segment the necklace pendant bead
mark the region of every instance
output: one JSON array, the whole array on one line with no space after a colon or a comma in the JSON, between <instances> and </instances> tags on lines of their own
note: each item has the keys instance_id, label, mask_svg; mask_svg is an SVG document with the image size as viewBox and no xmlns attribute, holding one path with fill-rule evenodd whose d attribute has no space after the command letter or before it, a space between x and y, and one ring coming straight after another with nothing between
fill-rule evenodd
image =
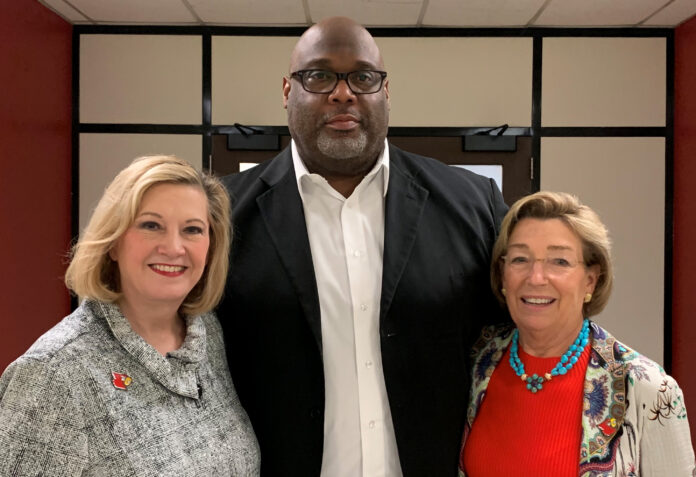
<instances>
[{"instance_id":1,"label":"necklace pendant bead","mask_svg":"<svg viewBox=\"0 0 696 477\"><path fill-rule=\"evenodd\" d=\"M537 375L538 374L533 374L532 376L527 378L527 389L533 393L535 393L542 389L542 383L544 382L544 378Z\"/></svg>"}]
</instances>

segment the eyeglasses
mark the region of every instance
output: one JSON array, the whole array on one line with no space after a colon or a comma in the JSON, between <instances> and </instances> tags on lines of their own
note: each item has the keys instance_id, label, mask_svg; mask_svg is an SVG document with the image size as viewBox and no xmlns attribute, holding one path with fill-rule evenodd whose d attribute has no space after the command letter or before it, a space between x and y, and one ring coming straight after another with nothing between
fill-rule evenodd
<instances>
[{"instance_id":1,"label":"eyeglasses","mask_svg":"<svg viewBox=\"0 0 696 477\"><path fill-rule=\"evenodd\" d=\"M550 255L544 258L536 258L530 255L517 253L506 255L501 257L507 267L514 273L527 274L532 270L534 265L537 261L542 262L543 272L548 276L562 276L572 271L581 262L564 254Z\"/></svg>"},{"instance_id":2,"label":"eyeglasses","mask_svg":"<svg viewBox=\"0 0 696 477\"><path fill-rule=\"evenodd\" d=\"M333 92L340 80L345 80L350 90L355 94L372 94L380 91L387 75L385 71L361 70L344 73L338 73L330 71L309 69L294 72L289 76L299 78L304 89L308 92L318 94L324 94Z\"/></svg>"}]
</instances>

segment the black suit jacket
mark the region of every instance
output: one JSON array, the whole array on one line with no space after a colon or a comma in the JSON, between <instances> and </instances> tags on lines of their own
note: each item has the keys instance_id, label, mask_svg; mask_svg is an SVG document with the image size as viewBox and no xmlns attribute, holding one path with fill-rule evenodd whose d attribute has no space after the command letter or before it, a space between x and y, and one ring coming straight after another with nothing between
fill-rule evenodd
<instances>
[{"instance_id":1,"label":"black suit jacket","mask_svg":"<svg viewBox=\"0 0 696 477\"><path fill-rule=\"evenodd\" d=\"M385 210L385 229L380 324L382 361L403 476L455 476L469 390L469 348L483 324L502 316L489 288L489 261L498 226L507 208L494 182L470 172L403 151L390 144L390 174ZM324 384L319 300L303 210L295 176L289 147L272 160L243 173L223 178L232 200L234 238L225 298L217 311L225 333L230 370L241 401L249 415L260 444L263 476L314 476L320 474L323 440Z\"/></svg>"}]
</instances>

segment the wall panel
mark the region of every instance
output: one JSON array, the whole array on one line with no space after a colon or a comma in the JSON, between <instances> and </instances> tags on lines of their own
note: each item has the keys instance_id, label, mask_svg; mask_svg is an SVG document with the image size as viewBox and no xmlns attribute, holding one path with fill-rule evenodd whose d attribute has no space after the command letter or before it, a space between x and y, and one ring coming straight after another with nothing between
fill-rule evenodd
<instances>
[{"instance_id":1,"label":"wall panel","mask_svg":"<svg viewBox=\"0 0 696 477\"><path fill-rule=\"evenodd\" d=\"M542 96L542 125L551 127L588 126L635 127L666 126L666 38L543 38Z\"/></svg>"},{"instance_id":2,"label":"wall panel","mask_svg":"<svg viewBox=\"0 0 696 477\"><path fill-rule=\"evenodd\" d=\"M417 38L377 37L389 76L391 97L391 126L451 127L508 125L526 127L531 125L532 38ZM229 124L286 125L286 115L282 107L282 77L288 74L289 58L297 37L230 37L214 36L212 42L212 81L213 99L212 116L214 124Z\"/></svg>"},{"instance_id":3,"label":"wall panel","mask_svg":"<svg viewBox=\"0 0 696 477\"><path fill-rule=\"evenodd\" d=\"M80 123L144 123L167 124L200 124L202 119L202 41L199 35L82 35L80 41Z\"/></svg>"},{"instance_id":4,"label":"wall panel","mask_svg":"<svg viewBox=\"0 0 696 477\"><path fill-rule=\"evenodd\" d=\"M613 242L613 254L615 269L615 282L614 291L607 307L596 319L622 341L659 363L663 363L664 307L664 252L665 138L543 138L542 143L542 161L541 189L570 192L579 196L580 200L596 210L608 229Z\"/></svg>"},{"instance_id":5,"label":"wall panel","mask_svg":"<svg viewBox=\"0 0 696 477\"><path fill-rule=\"evenodd\" d=\"M212 42L212 124L228 124L269 125L278 126L287 124L286 115L282 101L282 78L289 73L289 58L298 37L279 37L213 36Z\"/></svg>"},{"instance_id":6,"label":"wall panel","mask_svg":"<svg viewBox=\"0 0 696 477\"><path fill-rule=\"evenodd\" d=\"M380 47L389 76L391 97L390 126L446 127L495 126L506 124L512 126L527 127L531 125L532 89L532 38L400 38L378 37L376 41Z\"/></svg>"},{"instance_id":7,"label":"wall panel","mask_svg":"<svg viewBox=\"0 0 696 477\"><path fill-rule=\"evenodd\" d=\"M168 154L175 155L193 164L196 168L201 169L201 137L196 135L121 134L80 134L80 142L79 229L83 229L105 188L120 170L127 166L135 158L143 155L160 154Z\"/></svg>"}]
</instances>

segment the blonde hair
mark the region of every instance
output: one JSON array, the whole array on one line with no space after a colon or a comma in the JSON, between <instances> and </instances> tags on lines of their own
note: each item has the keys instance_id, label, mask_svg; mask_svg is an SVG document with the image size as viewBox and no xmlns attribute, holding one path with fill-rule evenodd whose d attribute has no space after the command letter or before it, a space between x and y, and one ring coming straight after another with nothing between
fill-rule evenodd
<instances>
[{"instance_id":1,"label":"blonde hair","mask_svg":"<svg viewBox=\"0 0 696 477\"><path fill-rule=\"evenodd\" d=\"M558 219L564 222L578 237L582 243L584 263L586 267L599 265L599 274L591 301L583 304L583 313L585 317L595 316L603 310L610 297L613 285L613 269L611 257L611 245L607 230L597 214L589 207L581 203L577 197L567 193L545 191L541 191L519 199L514 203L502 221L500 233L493 249L491 265L491 284L493 292L500 302L505 304L505 298L502 294L502 257L506 254L510 237L516 225L525 218L542 219Z\"/></svg>"},{"instance_id":2,"label":"blonde hair","mask_svg":"<svg viewBox=\"0 0 696 477\"><path fill-rule=\"evenodd\" d=\"M152 187L159 184L178 184L199 187L207 197L210 240L206 266L201 278L184 300L179 311L186 315L197 315L213 309L222 297L229 263L228 259L231 235L229 199L223 185L214 177L197 171L188 163L174 156L157 155L136 158L130 165L121 171L107 187L79 240L72 250L72 258L65 276L66 286L81 298L91 298L106 302L115 302L121 298L119 270L117 264L109 257L109 252L133 222L145 193Z\"/></svg>"}]
</instances>

